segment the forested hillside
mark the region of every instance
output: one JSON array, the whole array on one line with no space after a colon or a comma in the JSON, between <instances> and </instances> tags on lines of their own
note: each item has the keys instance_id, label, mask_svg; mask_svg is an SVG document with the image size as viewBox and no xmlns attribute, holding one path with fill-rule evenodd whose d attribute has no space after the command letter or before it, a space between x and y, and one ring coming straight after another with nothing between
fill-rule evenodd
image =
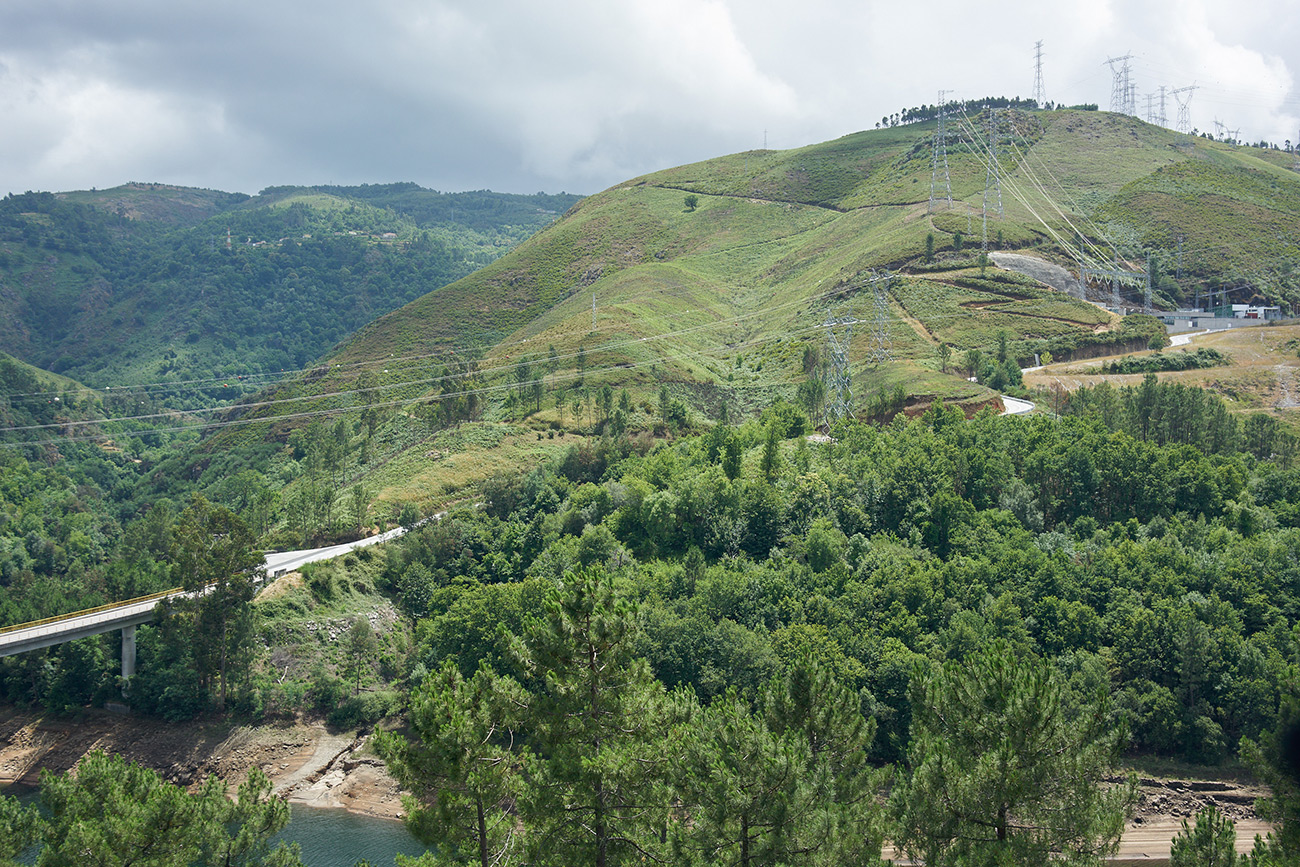
<instances>
[{"instance_id":1,"label":"forested hillside","mask_svg":"<svg viewBox=\"0 0 1300 867\"><path fill-rule=\"evenodd\" d=\"M497 476L482 488L482 508L464 507L388 546L307 570L307 579L263 602L228 608L229 633L213 633L200 606L140 631L133 706L176 719L212 707L227 686L216 648L229 641L229 707L256 720L302 711L328 714L339 726L372 723L400 709L409 689L423 749L443 749L495 719L501 740L476 741L503 774L492 783L527 796L527 833L561 834L546 798L590 796L578 745L599 742L624 791L650 804L709 803L718 790L688 767L648 761L712 762L740 737L794 775L770 794L805 817L759 837L772 847L822 839L827 826L856 829L837 840L865 857L878 844L885 815L859 805L884 779L876 769L901 761L892 811L929 846L935 800L919 769L951 739L932 710L999 675L1039 696L1028 704L1002 693L1009 727L1081 751L1093 775L1107 767L1111 750L1216 765L1277 727L1294 688L1300 520L1296 438L1266 414L1240 419L1205 391L1158 382L1152 374L1138 387L1099 386L1071 396L1060 417L964 416L944 404L887 425L842 422L828 442L809 441L807 416L783 402L752 420L666 440L614 431L572 447L554 464ZM52 469L11 458L5 473L6 542L4 604L11 617L42 613L59 586L101 587L110 595L130 575L141 591L181 581L193 539L247 540L259 506L217 483L241 518L203 501L126 520L136 471L86 454ZM115 635L0 661L6 699L66 710L116 694ZM380 592L394 599L411 631L391 629L381 645L357 619L338 641L318 630L343 602ZM683 847L738 846L733 825L750 808L719 802L716 825L679 827ZM448 766L390 741L386 754L416 791ZM644 823L652 811L609 816L636 848L658 853L666 842ZM560 726L585 701L610 702L592 732ZM453 731L437 720L436 702L450 702L468 714ZM606 660L599 684L585 679L588 650ZM821 738L847 738L844 756L818 751ZM430 835L449 815L428 813L415 824ZM1026 809L1047 809L1017 787ZM963 682L973 665L988 677ZM757 799L754 817L774 806Z\"/></svg>"},{"instance_id":2,"label":"forested hillside","mask_svg":"<svg viewBox=\"0 0 1300 867\"><path fill-rule=\"evenodd\" d=\"M367 322L491 261L569 208L577 196L514 196L487 192L444 194L407 184L328 189L272 188L255 197L137 183L113 190L65 194L33 193L7 196L0 204L0 348L37 366L67 374L96 387L215 379L216 396L229 397L243 390L239 377L299 370Z\"/></svg>"},{"instance_id":3,"label":"forested hillside","mask_svg":"<svg viewBox=\"0 0 1300 867\"><path fill-rule=\"evenodd\" d=\"M1300 536L1294 437L1262 413L1241 423L1212 395L1149 378L1141 388L1097 387L1072 396L1064 419L980 416L968 423L956 409L936 406L920 418L883 427L856 423L837 428L833 444L808 443L806 416L783 404L756 420L667 443L619 435L573 447L556 465L498 477L483 488L484 509L462 511L417 533L345 580L385 587L420 625L421 640L401 675L418 680L449 657L469 676L482 660L504 666L509 655L496 626L521 626L544 587L578 566L602 565L624 579L641 606L639 650L666 686L688 685L705 701L734 686L749 694L801 653L811 652L857 688L881 727L874 754L897 758L906 744L906 676L915 658L958 658L996 636L1048 657L1076 683L1111 693L1133 724L1132 748L1214 763L1273 723L1286 672L1297 652L1292 635L1299 605L1291 577ZM179 505L132 517L150 475L89 448L50 468L8 453L3 604L8 622L54 612L74 589L85 603L166 587ZM41 653L3 661L9 698L44 702L80 653L73 644L49 653L53 672L32 679ZM233 463L210 465L208 494L265 527ZM185 668L144 662L140 681L181 676ZM273 689L253 676L240 690ZM99 659L111 670L111 647Z\"/></svg>"}]
</instances>

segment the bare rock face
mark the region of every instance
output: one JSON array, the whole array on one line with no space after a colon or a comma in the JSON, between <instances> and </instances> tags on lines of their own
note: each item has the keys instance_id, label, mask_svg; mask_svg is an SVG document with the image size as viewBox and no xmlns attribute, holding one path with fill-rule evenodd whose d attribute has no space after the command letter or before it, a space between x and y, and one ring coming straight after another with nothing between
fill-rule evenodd
<instances>
[{"instance_id":1,"label":"bare rock face","mask_svg":"<svg viewBox=\"0 0 1300 867\"><path fill-rule=\"evenodd\" d=\"M999 252L990 252L990 258L997 267L1023 274L1057 290L1071 294L1077 291L1079 280L1064 268L1036 257L1022 254Z\"/></svg>"}]
</instances>

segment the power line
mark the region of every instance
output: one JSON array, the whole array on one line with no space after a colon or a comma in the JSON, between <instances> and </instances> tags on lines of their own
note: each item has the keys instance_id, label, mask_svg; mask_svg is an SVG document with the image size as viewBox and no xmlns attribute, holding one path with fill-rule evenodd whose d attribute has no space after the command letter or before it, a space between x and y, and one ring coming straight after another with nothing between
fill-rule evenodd
<instances>
[{"instance_id":1,"label":"power line","mask_svg":"<svg viewBox=\"0 0 1300 867\"><path fill-rule=\"evenodd\" d=\"M988 216L990 192L994 190L996 197L996 209L998 217L1003 215L1003 206L1001 192L1001 174L998 156L998 139L1000 132L998 124L998 109L990 108L986 125L986 136L988 156L986 174L986 184L981 208L982 214L982 250L988 250Z\"/></svg>"},{"instance_id":2,"label":"power line","mask_svg":"<svg viewBox=\"0 0 1300 867\"><path fill-rule=\"evenodd\" d=\"M935 213L939 189L939 168L942 163L943 182L943 196L950 211L953 207L952 191L947 156L946 98L948 91L940 90L938 94L938 119L932 147L932 177L928 213Z\"/></svg>"},{"instance_id":3,"label":"power line","mask_svg":"<svg viewBox=\"0 0 1300 867\"><path fill-rule=\"evenodd\" d=\"M417 403L432 403L474 395L491 395L512 390L516 384L507 381L436 394L282 413L269 416L218 420L121 431L65 436L54 440L44 439L2 442L11 447L59 442L87 442L134 435L209 431L244 425L261 424L335 416L370 409L392 408ZM576 371L553 377L552 382L573 380L595 373L633 370L665 362L703 358L717 351L729 352L784 341L808 332L820 326L806 326L736 344L720 344L631 363L624 362L582 372ZM914 330L906 322L893 320L888 314L887 287L896 277L873 277L877 314L873 327L873 342L887 347L890 333L896 328L906 333ZM174 419L181 414L173 412L151 416L125 417L0 428L0 433L34 432L40 430L77 428L155 419ZM335 398L424 384L425 380L410 380L390 385L270 401L266 404ZM925 316L927 332L931 323L968 318L968 312ZM670 332L626 341L622 345L629 345L647 340L666 338L683 332ZM470 380L486 371L473 371L451 377L433 378ZM688 332L726 325L731 319L681 331ZM513 366L504 362L486 372L503 374ZM815 297L841 295L847 290L840 286ZM1006 311L1010 315L1034 316L1032 306L1024 312ZM805 298L777 306L788 307L805 303ZM1051 303L1051 297L1040 299L1043 304ZM769 312L770 308L748 316L755 316ZM599 351L609 351L616 347L601 347ZM234 409L248 409L253 405L244 405ZM846 372L848 340L845 344Z\"/></svg>"},{"instance_id":4,"label":"power line","mask_svg":"<svg viewBox=\"0 0 1300 867\"><path fill-rule=\"evenodd\" d=\"M261 409L308 400L316 401L412 387L459 381L476 376L488 376L507 373L515 368L520 359L506 357L491 366L476 367L470 371L407 380L370 387L271 399L256 402L197 409L182 413L178 411L39 425L0 428L0 433L94 425L114 422L174 419L179 414L196 415ZM742 315L728 317L701 325L625 340L595 348L593 352L607 353L638 346L650 340L659 341L724 327L775 312L844 293L845 287L839 286L807 298L797 298ZM359 410L365 406L334 407L323 412L332 413ZM580 351L556 356L557 360L575 359ZM247 423L272 421L281 416L248 419ZM409 356L405 360L423 360L437 356ZM394 405L389 403L367 405ZM536 359L545 357L538 353Z\"/></svg>"}]
</instances>

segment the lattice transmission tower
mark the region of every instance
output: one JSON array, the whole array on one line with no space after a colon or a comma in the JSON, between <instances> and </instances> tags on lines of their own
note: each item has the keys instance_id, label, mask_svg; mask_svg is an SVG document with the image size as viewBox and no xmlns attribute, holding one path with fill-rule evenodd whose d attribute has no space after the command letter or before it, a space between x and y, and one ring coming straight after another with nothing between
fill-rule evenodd
<instances>
[{"instance_id":1,"label":"lattice transmission tower","mask_svg":"<svg viewBox=\"0 0 1300 867\"><path fill-rule=\"evenodd\" d=\"M1038 40L1035 44L1035 73L1032 96L1039 109L1045 108L1046 99L1042 67L1042 62L1043 54L1042 50L1043 40Z\"/></svg>"},{"instance_id":2,"label":"lattice transmission tower","mask_svg":"<svg viewBox=\"0 0 1300 867\"><path fill-rule=\"evenodd\" d=\"M870 320L859 319L850 311L847 315L837 316L828 309L822 327L826 329L829 362L826 369L826 417L829 425L837 420L850 417L852 413L852 390L850 353L854 326L869 323L871 330L871 346L868 356L868 364L877 365L890 361L889 314L888 290L894 279L894 275L874 273L866 282L873 288L873 312ZM844 294L851 294L864 287L863 282L846 289Z\"/></svg>"},{"instance_id":3,"label":"lattice transmission tower","mask_svg":"<svg viewBox=\"0 0 1300 867\"><path fill-rule=\"evenodd\" d=\"M940 90L938 94L938 111L937 124L932 147L932 177L928 209L928 213L934 213L936 209L936 201L941 198L945 200L949 211L953 206L952 194L946 147L947 134L946 119L946 98L948 91ZM942 194L940 190L939 167L942 167Z\"/></svg>"},{"instance_id":4,"label":"lattice transmission tower","mask_svg":"<svg viewBox=\"0 0 1300 867\"><path fill-rule=\"evenodd\" d=\"M828 310L826 321L823 326L826 330L828 344L829 364L827 371L826 415L828 424L851 416L852 407L851 374L849 356L853 326L859 321L852 316L833 318Z\"/></svg>"},{"instance_id":5,"label":"lattice transmission tower","mask_svg":"<svg viewBox=\"0 0 1300 867\"><path fill-rule=\"evenodd\" d=\"M1178 117L1176 125L1177 131L1186 135L1190 135L1192 128L1190 118L1190 103L1195 91L1200 86L1194 85L1173 89L1171 92L1178 103Z\"/></svg>"},{"instance_id":6,"label":"lattice transmission tower","mask_svg":"<svg viewBox=\"0 0 1300 867\"><path fill-rule=\"evenodd\" d=\"M872 280L874 295L872 326L872 348L870 362L877 365L890 361L891 353L889 330L888 291L894 279L892 275L876 275Z\"/></svg>"},{"instance_id":7,"label":"lattice transmission tower","mask_svg":"<svg viewBox=\"0 0 1300 867\"><path fill-rule=\"evenodd\" d=\"M1113 78L1110 111L1136 117L1136 86L1131 77L1131 68L1128 62L1134 57L1130 53L1121 57L1109 58L1107 62L1111 69Z\"/></svg>"}]
</instances>

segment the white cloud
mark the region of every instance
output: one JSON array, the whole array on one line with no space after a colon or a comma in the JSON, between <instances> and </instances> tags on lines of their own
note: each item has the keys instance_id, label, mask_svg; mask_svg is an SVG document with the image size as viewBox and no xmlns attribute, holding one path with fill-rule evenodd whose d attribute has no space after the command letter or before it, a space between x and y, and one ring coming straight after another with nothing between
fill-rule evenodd
<instances>
[{"instance_id":1,"label":"white cloud","mask_svg":"<svg viewBox=\"0 0 1300 867\"><path fill-rule=\"evenodd\" d=\"M747 0L386 0L365 4L320 0L309 9L242 0L197 6L157 0L121 0L110 7L67 0L0 6L0 171L10 189L91 186L147 178L254 192L265 184L411 180L444 189L478 188L595 190L645 171L759 146L794 147L871 127L882 115L933 100L941 87L964 97L1029 95L1033 79L1033 42L1044 39L1046 87L1052 101L1109 103L1108 57L1131 51L1140 92L1198 82L1193 123L1209 129L1216 113L1245 138L1296 139L1296 25L1278 0L1241 9L1220 0L1034 3L1005 0L981 7L951 0L907 4L891 0L806 0L796 5Z\"/></svg>"},{"instance_id":2,"label":"white cloud","mask_svg":"<svg viewBox=\"0 0 1300 867\"><path fill-rule=\"evenodd\" d=\"M6 177L26 176L34 187L92 186L132 179L167 179L139 174L152 165L161 171L183 169L187 162L211 158L213 146L224 137L220 107L174 94L131 87L115 82L86 76L67 68L41 73L24 69L22 64L6 60L4 76L0 76L0 111L6 119L7 132L0 137L0 169Z\"/></svg>"}]
</instances>

